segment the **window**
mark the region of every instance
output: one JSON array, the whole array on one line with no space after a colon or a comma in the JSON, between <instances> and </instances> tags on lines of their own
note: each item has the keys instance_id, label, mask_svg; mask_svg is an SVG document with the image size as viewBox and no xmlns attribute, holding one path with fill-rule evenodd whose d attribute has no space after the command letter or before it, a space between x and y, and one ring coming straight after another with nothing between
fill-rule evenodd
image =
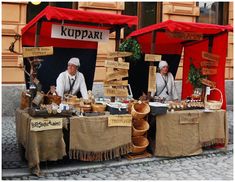
<instances>
[{"instance_id":1,"label":"window","mask_svg":"<svg viewBox=\"0 0 235 182\"><path fill-rule=\"evenodd\" d=\"M50 4L47 2L42 2L38 5L33 5L30 1L27 6L27 23L30 21L37 15L45 8Z\"/></svg>"},{"instance_id":2,"label":"window","mask_svg":"<svg viewBox=\"0 0 235 182\"><path fill-rule=\"evenodd\" d=\"M150 25L158 23L162 21L162 3L160 2L125 2L125 10L121 13L125 15L138 16L139 20L138 24L138 28L142 28ZM133 28L131 29L125 29L124 36L125 34L125 37L134 30Z\"/></svg>"},{"instance_id":3,"label":"window","mask_svg":"<svg viewBox=\"0 0 235 182\"><path fill-rule=\"evenodd\" d=\"M72 9L73 7L73 2L50 2L50 5L53 6L64 8L68 8Z\"/></svg>"},{"instance_id":4,"label":"window","mask_svg":"<svg viewBox=\"0 0 235 182\"><path fill-rule=\"evenodd\" d=\"M197 19L197 22L205 23L209 23L214 24L224 25L228 24L228 2L199 2L197 3L200 9L200 15Z\"/></svg>"},{"instance_id":5,"label":"window","mask_svg":"<svg viewBox=\"0 0 235 182\"><path fill-rule=\"evenodd\" d=\"M151 25L156 23L156 13L157 15L156 9L157 3L155 2L145 2L141 4L141 9L140 24L141 28Z\"/></svg>"},{"instance_id":6,"label":"window","mask_svg":"<svg viewBox=\"0 0 235 182\"><path fill-rule=\"evenodd\" d=\"M125 2L125 9L122 14L127 15L133 16L137 16L137 2ZM133 27L131 28L125 28L124 33L124 37L125 37L131 33L131 32L135 30L135 28Z\"/></svg>"}]
</instances>

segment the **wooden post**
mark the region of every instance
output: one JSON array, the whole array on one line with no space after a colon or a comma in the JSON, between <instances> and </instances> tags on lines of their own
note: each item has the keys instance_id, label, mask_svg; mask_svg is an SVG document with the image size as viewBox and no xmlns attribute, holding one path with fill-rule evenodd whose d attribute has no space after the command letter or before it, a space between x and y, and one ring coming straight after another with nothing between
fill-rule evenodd
<instances>
[{"instance_id":1,"label":"wooden post","mask_svg":"<svg viewBox=\"0 0 235 182\"><path fill-rule=\"evenodd\" d=\"M116 31L115 44L115 51L118 51L119 50L120 40L120 36L121 28L120 27L116 27ZM115 98L113 95L111 98L111 102L115 102ZM118 58L114 58L115 61L118 61Z\"/></svg>"},{"instance_id":2,"label":"wooden post","mask_svg":"<svg viewBox=\"0 0 235 182\"><path fill-rule=\"evenodd\" d=\"M208 52L211 53L212 53L213 46L214 38L213 36L209 36L208 39L209 40L208 43ZM201 100L204 102L206 91L206 85L203 84L202 87L202 92L201 97L202 95ZM207 74L206 79L208 79L208 75Z\"/></svg>"},{"instance_id":3,"label":"wooden post","mask_svg":"<svg viewBox=\"0 0 235 182\"><path fill-rule=\"evenodd\" d=\"M40 34L41 26L42 22L40 21L36 23L36 27L35 38L34 47L38 47L39 46L39 42ZM37 77L37 73L35 73L33 62L33 60L31 66L32 68L30 69L33 69L32 77L32 81ZM35 60L37 57L32 58Z\"/></svg>"},{"instance_id":4,"label":"wooden post","mask_svg":"<svg viewBox=\"0 0 235 182\"><path fill-rule=\"evenodd\" d=\"M155 53L156 47L156 35L157 31L155 30L153 31L152 32L152 36L151 45L151 49L150 53L153 54ZM150 66L154 66L154 62L150 62ZM147 92L149 93L147 94L150 99L151 93L151 92Z\"/></svg>"},{"instance_id":5,"label":"wooden post","mask_svg":"<svg viewBox=\"0 0 235 182\"><path fill-rule=\"evenodd\" d=\"M36 27L35 38L34 46L37 47L39 46L39 41L41 26L42 22L40 21L36 23Z\"/></svg>"},{"instance_id":6,"label":"wooden post","mask_svg":"<svg viewBox=\"0 0 235 182\"><path fill-rule=\"evenodd\" d=\"M40 21L36 23L36 27L35 38L34 47L38 47L39 43L39 39L40 35L41 24L42 22ZM32 84L37 76L37 73L35 72L34 63L33 65L33 60L31 60L28 58L30 65L30 70L31 68L30 75L30 81ZM34 98L32 97L36 96L36 93L38 89L37 87L36 90L31 92L30 103L30 108L32 108L33 107L32 102L32 101ZM32 58L35 60L36 58L37 57Z\"/></svg>"}]
</instances>

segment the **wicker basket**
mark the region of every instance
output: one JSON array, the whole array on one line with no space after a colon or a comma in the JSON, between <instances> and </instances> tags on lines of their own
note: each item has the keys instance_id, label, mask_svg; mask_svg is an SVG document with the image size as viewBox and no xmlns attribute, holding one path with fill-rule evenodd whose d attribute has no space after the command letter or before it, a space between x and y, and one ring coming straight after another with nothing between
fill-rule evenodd
<instances>
[{"instance_id":1,"label":"wicker basket","mask_svg":"<svg viewBox=\"0 0 235 182\"><path fill-rule=\"evenodd\" d=\"M136 103L132 105L131 112L133 118L136 119L141 119L145 117L150 111L150 108L148 104L144 103Z\"/></svg>"},{"instance_id":2,"label":"wicker basket","mask_svg":"<svg viewBox=\"0 0 235 182\"><path fill-rule=\"evenodd\" d=\"M139 154L144 152L149 144L149 143L148 139L142 136L138 136L136 137L132 137L132 153Z\"/></svg>"},{"instance_id":3,"label":"wicker basket","mask_svg":"<svg viewBox=\"0 0 235 182\"><path fill-rule=\"evenodd\" d=\"M132 136L142 136L147 132L145 131L149 130L149 126L148 122L143 119L139 120L134 120L132 128Z\"/></svg>"},{"instance_id":4,"label":"wicker basket","mask_svg":"<svg viewBox=\"0 0 235 182\"><path fill-rule=\"evenodd\" d=\"M205 101L204 99L205 105L205 109L213 110L217 110L221 109L223 102L223 96L222 92L218 89L216 88L211 89L209 90L215 90L219 92L221 96L220 101L211 100L207 100L207 94L205 97Z\"/></svg>"},{"instance_id":5,"label":"wicker basket","mask_svg":"<svg viewBox=\"0 0 235 182\"><path fill-rule=\"evenodd\" d=\"M93 113L94 112L104 112L106 108L106 105L105 104L101 104L95 103L97 104L93 104L91 105Z\"/></svg>"}]
</instances>

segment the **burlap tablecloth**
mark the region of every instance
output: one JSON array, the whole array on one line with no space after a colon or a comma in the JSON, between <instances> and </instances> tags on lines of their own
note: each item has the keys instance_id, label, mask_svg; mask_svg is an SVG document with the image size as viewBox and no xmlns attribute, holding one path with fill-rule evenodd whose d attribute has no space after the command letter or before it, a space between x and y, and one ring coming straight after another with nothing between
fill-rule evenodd
<instances>
[{"instance_id":1,"label":"burlap tablecloth","mask_svg":"<svg viewBox=\"0 0 235 182\"><path fill-rule=\"evenodd\" d=\"M16 134L18 142L19 143L23 145L25 149L25 156L28 161L29 168L34 170L32 172L37 175L39 175L40 169L39 165L40 161L55 161L59 159L61 159L66 155L65 144L63 137L63 134L62 129L58 129L42 131L30 131L30 123L31 119L32 119L27 112L19 109L17 109L16 112ZM68 120L64 117L63 122L64 127L66 127Z\"/></svg>"},{"instance_id":2,"label":"burlap tablecloth","mask_svg":"<svg viewBox=\"0 0 235 182\"><path fill-rule=\"evenodd\" d=\"M70 159L77 159L87 161L101 161L115 158L128 153L131 151L131 127L124 126L120 126L108 127L108 116L100 116L96 117L74 117L70 118Z\"/></svg>"},{"instance_id":3,"label":"burlap tablecloth","mask_svg":"<svg viewBox=\"0 0 235 182\"><path fill-rule=\"evenodd\" d=\"M156 116L156 138L154 142L150 142L153 143L152 148L155 156L163 156L168 157L185 156L196 155L202 153L202 146L210 145L217 143L225 143L225 146L227 146L228 138L228 130L226 116L226 111L222 110L214 111L216 112L207 113L197 110L193 110L189 111L180 111L167 113L166 115L162 115Z\"/></svg>"}]
</instances>

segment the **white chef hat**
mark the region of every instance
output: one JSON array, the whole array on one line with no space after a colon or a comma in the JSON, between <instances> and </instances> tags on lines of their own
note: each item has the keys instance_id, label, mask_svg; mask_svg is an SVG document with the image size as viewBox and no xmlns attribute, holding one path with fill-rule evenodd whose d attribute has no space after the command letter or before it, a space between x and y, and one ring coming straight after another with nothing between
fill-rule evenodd
<instances>
[{"instance_id":1,"label":"white chef hat","mask_svg":"<svg viewBox=\"0 0 235 182\"><path fill-rule=\"evenodd\" d=\"M74 57L70 59L68 63L69 64L74 64L75 66L80 67L80 62L79 58Z\"/></svg>"},{"instance_id":2,"label":"white chef hat","mask_svg":"<svg viewBox=\"0 0 235 182\"><path fill-rule=\"evenodd\" d=\"M168 63L165 61L161 60L159 63L159 69L161 70L164 66L168 66Z\"/></svg>"}]
</instances>

